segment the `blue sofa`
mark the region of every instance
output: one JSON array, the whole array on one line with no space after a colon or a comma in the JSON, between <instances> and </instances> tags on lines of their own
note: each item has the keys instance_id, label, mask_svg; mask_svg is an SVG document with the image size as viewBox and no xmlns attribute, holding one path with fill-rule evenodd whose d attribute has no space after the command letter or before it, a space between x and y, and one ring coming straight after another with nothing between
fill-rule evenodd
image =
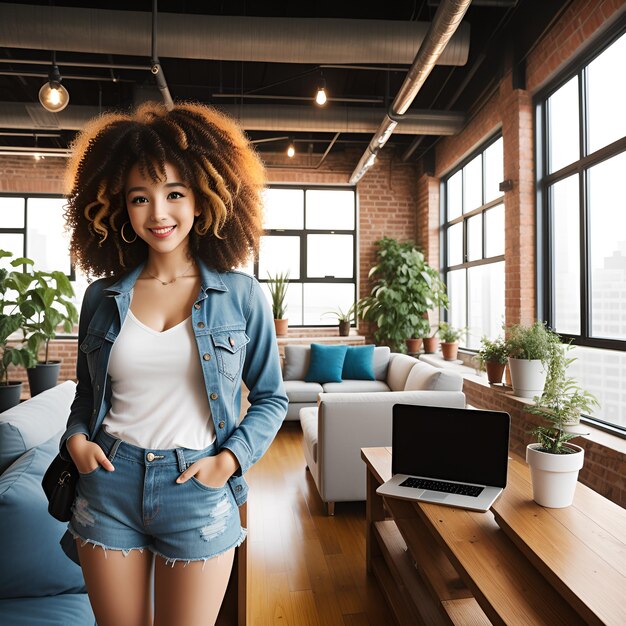
<instances>
[{"instance_id":1,"label":"blue sofa","mask_svg":"<svg viewBox=\"0 0 626 626\"><path fill-rule=\"evenodd\" d=\"M75 383L68 381L0 414L0 553L2 560L0 571L0 624L15 626L94 626L95 620L86 594L81 569L62 552L59 542L68 525L57 521L47 513L47 501L40 484L43 474L58 450L58 443L65 426L75 389Z\"/></svg>"}]
</instances>

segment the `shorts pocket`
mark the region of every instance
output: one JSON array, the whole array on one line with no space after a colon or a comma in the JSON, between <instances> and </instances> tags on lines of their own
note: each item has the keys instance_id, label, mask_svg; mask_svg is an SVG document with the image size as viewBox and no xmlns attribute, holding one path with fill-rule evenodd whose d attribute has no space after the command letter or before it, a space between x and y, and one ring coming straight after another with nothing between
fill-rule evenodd
<instances>
[{"instance_id":1,"label":"shorts pocket","mask_svg":"<svg viewBox=\"0 0 626 626\"><path fill-rule=\"evenodd\" d=\"M194 476L192 476L189 481L199 489L206 492L215 493L219 493L223 491L228 486L226 484L220 487L213 487L205 484L200 481Z\"/></svg>"},{"instance_id":2,"label":"shorts pocket","mask_svg":"<svg viewBox=\"0 0 626 626\"><path fill-rule=\"evenodd\" d=\"M85 473L80 473L79 471L79 476L82 478L87 478L93 476L103 469L102 465L98 464L98 466L89 472Z\"/></svg>"}]
</instances>

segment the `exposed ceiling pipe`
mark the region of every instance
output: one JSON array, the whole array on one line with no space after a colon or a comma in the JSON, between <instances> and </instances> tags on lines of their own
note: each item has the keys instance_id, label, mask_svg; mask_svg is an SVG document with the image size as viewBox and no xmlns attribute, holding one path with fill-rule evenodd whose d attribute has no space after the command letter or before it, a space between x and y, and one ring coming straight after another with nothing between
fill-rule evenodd
<instances>
[{"instance_id":1,"label":"exposed ceiling pipe","mask_svg":"<svg viewBox=\"0 0 626 626\"><path fill-rule=\"evenodd\" d=\"M221 105L216 107L238 120L245 130L264 130L286 132L314 132L373 133L378 126L382 109L374 109L337 106L331 109L320 109L309 106L285 105L271 105ZM0 102L0 118L3 128L9 129L78 130L82 129L86 122L101 113L98 107L71 105L61 112L53 114L46 111L38 104L24 103ZM465 123L464 113L423 111L410 115L398 125L396 132L403 134L453 135L459 132Z\"/></svg>"},{"instance_id":2,"label":"exposed ceiling pipe","mask_svg":"<svg viewBox=\"0 0 626 626\"><path fill-rule=\"evenodd\" d=\"M428 31L429 23L411 21L313 18L278 18L196 15L162 13L159 28L159 52L162 58L203 59L315 64L328 63L390 64L410 64ZM0 3L0 46L14 48L83 52L147 57L150 50L150 14L146 12L69 7ZM447 65L465 65L469 49L469 27L459 30L437 62Z\"/></svg>"},{"instance_id":3,"label":"exposed ceiling pipe","mask_svg":"<svg viewBox=\"0 0 626 626\"><path fill-rule=\"evenodd\" d=\"M168 110L172 110L174 105L157 53L157 0L153 0L152 9L151 51L151 72L154 76L159 90L161 93L165 106Z\"/></svg>"},{"instance_id":4,"label":"exposed ceiling pipe","mask_svg":"<svg viewBox=\"0 0 626 626\"><path fill-rule=\"evenodd\" d=\"M459 26L464 15L471 4L471 0L443 0L436 12L431 27L426 36L402 85L388 111L366 150L349 178L350 184L356 184L373 163L378 152L384 145L396 128L399 122L403 121L403 116L411 104L451 38Z\"/></svg>"}]
</instances>

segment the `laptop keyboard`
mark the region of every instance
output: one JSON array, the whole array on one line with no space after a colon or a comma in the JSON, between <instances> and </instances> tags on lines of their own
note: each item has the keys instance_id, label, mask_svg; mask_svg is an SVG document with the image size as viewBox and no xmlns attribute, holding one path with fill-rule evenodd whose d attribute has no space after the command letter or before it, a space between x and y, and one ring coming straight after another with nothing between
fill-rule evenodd
<instances>
[{"instance_id":1,"label":"laptop keyboard","mask_svg":"<svg viewBox=\"0 0 626 626\"><path fill-rule=\"evenodd\" d=\"M476 486L434 480L409 477L399 485L401 486L419 489L424 489L454 494L476 497L480 495L484 488Z\"/></svg>"}]
</instances>

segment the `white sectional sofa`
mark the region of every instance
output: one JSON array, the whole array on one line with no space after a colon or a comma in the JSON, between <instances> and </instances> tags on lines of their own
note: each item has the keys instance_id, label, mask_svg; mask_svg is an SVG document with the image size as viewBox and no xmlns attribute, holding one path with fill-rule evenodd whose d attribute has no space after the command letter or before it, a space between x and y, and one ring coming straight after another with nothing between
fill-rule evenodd
<instances>
[{"instance_id":1,"label":"white sectional sofa","mask_svg":"<svg viewBox=\"0 0 626 626\"><path fill-rule=\"evenodd\" d=\"M334 514L334 502L366 500L366 471L359 452L362 447L391 446L392 408L395 403L464 408L463 379L459 374L435 367L406 355L389 353L388 349L376 347L374 354L376 381L348 381L319 385L289 378L285 382L290 401L288 417L298 411L303 433L303 446L305 459L322 499L326 503L329 514ZM301 368L306 354L298 354ZM292 368L295 358L286 351L286 358L290 356ZM290 371L287 360L285 373L290 374L296 369ZM384 367L384 354L389 357ZM301 349L307 346L293 346Z\"/></svg>"}]
</instances>

